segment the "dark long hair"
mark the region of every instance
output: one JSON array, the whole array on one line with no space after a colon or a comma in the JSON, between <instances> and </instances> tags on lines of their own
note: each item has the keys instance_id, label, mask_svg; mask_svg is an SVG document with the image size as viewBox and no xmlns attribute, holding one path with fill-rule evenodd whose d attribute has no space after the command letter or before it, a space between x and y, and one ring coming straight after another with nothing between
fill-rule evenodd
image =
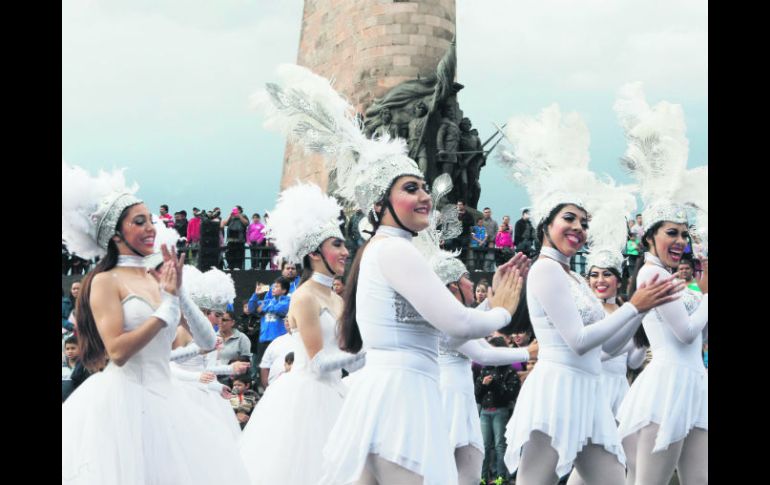
<instances>
[{"instance_id":1,"label":"dark long hair","mask_svg":"<svg viewBox=\"0 0 770 485\"><path fill-rule=\"evenodd\" d=\"M303 271L301 275L300 281L296 288L298 288L308 280L312 277L313 271L311 265L311 261L309 254L304 256L302 261Z\"/></svg>"},{"instance_id":2,"label":"dark long hair","mask_svg":"<svg viewBox=\"0 0 770 485\"><path fill-rule=\"evenodd\" d=\"M80 351L80 359L84 367L93 373L102 369L106 362L106 352L103 340L98 332L90 304L90 296L92 280L97 274L111 270L117 265L118 257L118 250L114 241L110 239L107 249L107 253L83 279L76 303L76 317ZM130 206L123 210L118 220L116 228L120 228Z\"/></svg>"},{"instance_id":3,"label":"dark long hair","mask_svg":"<svg viewBox=\"0 0 770 485\"><path fill-rule=\"evenodd\" d=\"M525 281L522 289L518 305L512 316L510 323L497 331L507 335L510 335L514 333L528 333L534 336L534 332L528 309L527 300L527 286Z\"/></svg>"},{"instance_id":4,"label":"dark long hair","mask_svg":"<svg viewBox=\"0 0 770 485\"><path fill-rule=\"evenodd\" d=\"M358 323L356 319L356 301L358 281L361 260L365 250L371 240L370 238L358 250L349 271L348 280L345 286L343 294L344 306L343 312L338 323L338 335L339 345L342 350L353 353L358 353L361 349L363 344ZM382 209L377 215L377 220L369 213L368 218L373 227L376 232L386 208L382 203ZM389 197L390 188L386 193L384 198Z\"/></svg>"},{"instance_id":5,"label":"dark long hair","mask_svg":"<svg viewBox=\"0 0 770 485\"><path fill-rule=\"evenodd\" d=\"M644 263L644 259L643 254L641 254L637 259L633 273L629 281L628 299L630 300L637 288L637 282L638 274ZM650 248L649 238L651 240L663 224L665 221L658 221L646 231L642 239L642 244L646 253ZM645 331L643 325L640 325L633 337L635 345L638 347L649 347L650 343Z\"/></svg>"}]
</instances>

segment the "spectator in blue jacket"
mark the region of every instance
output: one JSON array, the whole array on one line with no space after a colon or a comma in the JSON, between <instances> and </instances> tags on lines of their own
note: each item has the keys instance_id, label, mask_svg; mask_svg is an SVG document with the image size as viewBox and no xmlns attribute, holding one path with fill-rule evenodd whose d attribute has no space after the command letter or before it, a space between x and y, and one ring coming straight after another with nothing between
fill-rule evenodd
<instances>
[{"instance_id":1,"label":"spectator in blue jacket","mask_svg":"<svg viewBox=\"0 0 770 485\"><path fill-rule=\"evenodd\" d=\"M267 293L255 311L262 315L260 325L259 337L257 351L256 362L260 362L263 354L268 346L273 340L287 332L283 322L284 318L288 312L290 301L289 290L290 292L291 281L284 276L277 278L271 287L271 291ZM251 311L252 304L250 299L249 306Z\"/></svg>"},{"instance_id":2,"label":"spectator in blue jacket","mask_svg":"<svg viewBox=\"0 0 770 485\"><path fill-rule=\"evenodd\" d=\"M78 281L72 283L70 290L70 295L66 296L62 295L62 329L67 332L74 332L74 325L69 319L70 316L75 307L75 303L79 292L81 283Z\"/></svg>"}]
</instances>

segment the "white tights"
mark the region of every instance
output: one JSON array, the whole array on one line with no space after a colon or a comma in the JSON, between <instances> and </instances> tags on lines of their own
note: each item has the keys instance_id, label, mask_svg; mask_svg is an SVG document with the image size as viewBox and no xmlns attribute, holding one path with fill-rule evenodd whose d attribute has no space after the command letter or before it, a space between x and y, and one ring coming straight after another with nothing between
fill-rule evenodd
<instances>
[{"instance_id":1,"label":"white tights","mask_svg":"<svg viewBox=\"0 0 770 485\"><path fill-rule=\"evenodd\" d=\"M364 470L356 485L389 485L393 484L404 485L422 485L424 480L422 476L390 461L386 460L375 454L370 453L367 458Z\"/></svg>"},{"instance_id":2,"label":"white tights","mask_svg":"<svg viewBox=\"0 0 770 485\"><path fill-rule=\"evenodd\" d=\"M638 441L635 476L629 475L627 485L667 485L671 479L676 468L681 485L706 485L708 481L708 431L698 428L693 428L684 439L670 444L666 450L652 453L659 426L653 423L637 431Z\"/></svg>"},{"instance_id":3,"label":"white tights","mask_svg":"<svg viewBox=\"0 0 770 485\"><path fill-rule=\"evenodd\" d=\"M636 459L638 435L634 434L627 437L621 442L626 456L626 471L627 475L626 482L627 485L633 484L635 479ZM568 480L567 485L585 485L588 483L581 477L577 468L573 468Z\"/></svg>"},{"instance_id":4,"label":"white tights","mask_svg":"<svg viewBox=\"0 0 770 485\"><path fill-rule=\"evenodd\" d=\"M524 444L516 481L517 485L556 485L560 479L555 472L558 461L558 455L556 451L551 445L549 436L539 431L532 431L529 441ZM624 485L624 469L616 456L606 451L602 446L589 443L578 453L574 461L575 468L580 475L575 480L583 479L588 484Z\"/></svg>"},{"instance_id":5,"label":"white tights","mask_svg":"<svg viewBox=\"0 0 770 485\"><path fill-rule=\"evenodd\" d=\"M456 464L458 471L458 485L478 485L481 476L484 454L472 446L468 445L454 449L454 453Z\"/></svg>"}]
</instances>

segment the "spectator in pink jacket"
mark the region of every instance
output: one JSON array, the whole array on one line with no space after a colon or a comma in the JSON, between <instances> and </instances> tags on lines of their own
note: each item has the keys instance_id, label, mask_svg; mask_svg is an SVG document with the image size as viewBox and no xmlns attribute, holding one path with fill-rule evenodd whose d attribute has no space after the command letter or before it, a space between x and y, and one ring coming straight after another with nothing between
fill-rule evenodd
<instances>
[{"instance_id":1,"label":"spectator in pink jacket","mask_svg":"<svg viewBox=\"0 0 770 485\"><path fill-rule=\"evenodd\" d=\"M258 249L258 246L264 246L265 242L265 237L263 231L265 227L261 222L259 213L252 214L252 221L247 228L246 241L250 248L251 260L251 269L261 269L269 263L269 258L265 249Z\"/></svg>"},{"instance_id":2,"label":"spectator in pink jacket","mask_svg":"<svg viewBox=\"0 0 770 485\"><path fill-rule=\"evenodd\" d=\"M197 263L198 253L200 249L200 240L201 222L200 211L197 207L193 207L193 217L188 222L186 235L187 243L190 249L190 253L188 256L188 261L195 266Z\"/></svg>"},{"instance_id":3,"label":"spectator in pink jacket","mask_svg":"<svg viewBox=\"0 0 770 485\"><path fill-rule=\"evenodd\" d=\"M498 231L495 238L495 247L500 248L506 248L513 249L513 241L512 232L510 226L504 222L503 222Z\"/></svg>"}]
</instances>

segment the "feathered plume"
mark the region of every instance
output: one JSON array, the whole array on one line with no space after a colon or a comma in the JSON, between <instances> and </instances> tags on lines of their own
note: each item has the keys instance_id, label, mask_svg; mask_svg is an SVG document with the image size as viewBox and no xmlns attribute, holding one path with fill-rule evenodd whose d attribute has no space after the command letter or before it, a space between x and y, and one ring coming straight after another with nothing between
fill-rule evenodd
<instances>
[{"instance_id":1,"label":"feathered plume","mask_svg":"<svg viewBox=\"0 0 770 485\"><path fill-rule=\"evenodd\" d=\"M563 116L557 103L546 108L537 116L517 116L508 121L505 131L506 137L512 146L512 151L501 151L499 162L510 171L514 181L526 187L532 203L531 214L535 224L547 216L551 209L560 203L567 202L582 204L584 208L590 211L583 200L596 182L596 178L588 169L590 136L588 127L577 113L568 113Z\"/></svg>"},{"instance_id":2,"label":"feathered plume","mask_svg":"<svg viewBox=\"0 0 770 485\"><path fill-rule=\"evenodd\" d=\"M71 166L62 160L62 238L67 245L68 249L83 258L88 259L106 254L106 249L100 247L97 241L96 226L99 220L100 205L109 197L115 194L124 193L134 194L138 189L138 185L127 186L122 169L110 172L100 171L95 178L79 166Z\"/></svg>"},{"instance_id":3,"label":"feathered plume","mask_svg":"<svg viewBox=\"0 0 770 485\"><path fill-rule=\"evenodd\" d=\"M652 107L647 104L641 82L627 84L622 87L613 108L625 132L628 144L625 154L621 159L621 165L639 182L640 194L645 203L661 197L671 198L680 186L682 176L686 169L689 145L686 135L686 128L682 106L663 101Z\"/></svg>"},{"instance_id":4,"label":"feathered plume","mask_svg":"<svg viewBox=\"0 0 770 485\"><path fill-rule=\"evenodd\" d=\"M439 211L435 209L439 200L452 190L453 186L451 178L448 174L443 174L435 179L431 196L434 202L434 208L429 217L430 224L413 239L413 243L425 258L442 281L446 284L459 280L461 276L467 272L465 265L455 257L460 253L445 251L440 248L441 242L459 236L462 230L462 226L458 219L456 206L452 205L445 206L446 211Z\"/></svg>"},{"instance_id":5,"label":"feathered plume","mask_svg":"<svg viewBox=\"0 0 770 485\"><path fill-rule=\"evenodd\" d=\"M197 303L196 298L204 293L202 289L203 277L203 273L194 266L186 263L183 267L183 276L182 280L185 289Z\"/></svg>"},{"instance_id":6,"label":"feathered plume","mask_svg":"<svg viewBox=\"0 0 770 485\"><path fill-rule=\"evenodd\" d=\"M707 228L708 204L707 167L686 170L689 148L682 106L662 101L651 108L647 102L640 82L625 84L620 90L614 106L619 122L624 129L628 145L621 164L638 182L645 209L643 213L645 224L651 225L660 220L683 222L687 221L685 207L695 210L699 226Z\"/></svg>"},{"instance_id":7,"label":"feathered plume","mask_svg":"<svg viewBox=\"0 0 770 485\"><path fill-rule=\"evenodd\" d=\"M333 237L343 238L339 228L341 208L335 199L323 193L317 185L299 183L281 192L275 208L271 211L266 233L274 242L281 256L288 261L299 263L305 255L315 250L326 239Z\"/></svg>"},{"instance_id":8,"label":"feathered plume","mask_svg":"<svg viewBox=\"0 0 770 485\"><path fill-rule=\"evenodd\" d=\"M380 161L396 157L405 157L407 152L406 143L401 139L390 140L386 139L371 140L366 137L351 105L333 89L329 81L301 66L284 64L277 69L278 84L268 83L265 90L255 93L252 97L253 104L262 110L267 118L265 126L288 136L292 142L300 143L307 151L321 154L325 157L327 168L338 183L337 195L349 202L356 204L356 188L360 185L356 182Z\"/></svg>"},{"instance_id":9,"label":"feathered plume","mask_svg":"<svg viewBox=\"0 0 770 485\"><path fill-rule=\"evenodd\" d=\"M625 216L636 209L636 201L634 195L635 187L627 186L618 186L608 177L606 181L601 181L595 188L595 199L594 208L591 216L588 243L590 249L586 269L595 266L603 268L614 268L621 272L623 260L622 253L626 243L628 231Z\"/></svg>"},{"instance_id":10,"label":"feathered plume","mask_svg":"<svg viewBox=\"0 0 770 485\"><path fill-rule=\"evenodd\" d=\"M224 311L228 305L234 301L236 294L234 283L230 275L216 268L212 268L202 274L202 280L201 284L202 290L206 296L211 302L211 308L215 310Z\"/></svg>"},{"instance_id":11,"label":"feathered plume","mask_svg":"<svg viewBox=\"0 0 770 485\"><path fill-rule=\"evenodd\" d=\"M176 244L180 237L178 232L174 229L170 228L162 221L159 219L155 221L154 225L156 232L153 248L156 253L161 252L161 245L165 244L169 249L176 248Z\"/></svg>"}]
</instances>

